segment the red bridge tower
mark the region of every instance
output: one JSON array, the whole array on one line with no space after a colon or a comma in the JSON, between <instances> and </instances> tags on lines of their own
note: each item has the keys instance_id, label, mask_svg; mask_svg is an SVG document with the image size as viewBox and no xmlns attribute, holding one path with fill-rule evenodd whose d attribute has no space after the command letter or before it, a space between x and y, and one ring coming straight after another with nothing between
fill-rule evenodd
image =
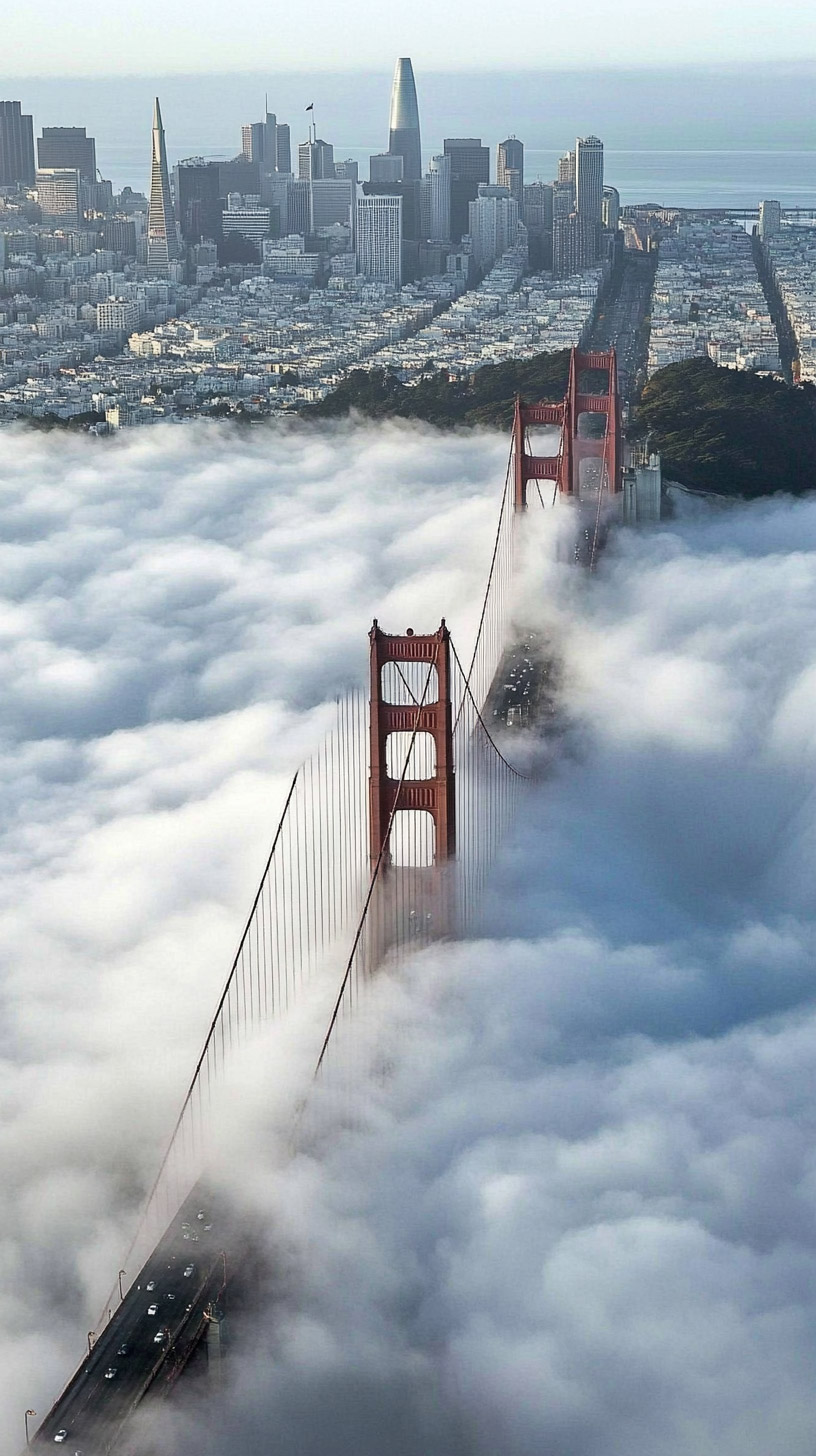
<instances>
[{"instance_id":1,"label":"red bridge tower","mask_svg":"<svg viewBox=\"0 0 816 1456\"><path fill-rule=\"evenodd\" d=\"M622 434L615 351L583 353L574 348L571 352L567 393L562 403L525 405L517 397L513 425L514 482L514 505L517 512L527 509L527 485L530 480L544 479L556 482L560 495L578 498L581 493L581 463L588 459L598 460L600 473L597 485L616 496L622 489ZM558 425L561 430L560 449L555 456L537 456L529 453L527 431L532 426ZM608 385L603 393L579 393L580 375L589 370L606 372ZM583 433L582 416L605 415L605 427L602 438Z\"/></svg>"}]
</instances>

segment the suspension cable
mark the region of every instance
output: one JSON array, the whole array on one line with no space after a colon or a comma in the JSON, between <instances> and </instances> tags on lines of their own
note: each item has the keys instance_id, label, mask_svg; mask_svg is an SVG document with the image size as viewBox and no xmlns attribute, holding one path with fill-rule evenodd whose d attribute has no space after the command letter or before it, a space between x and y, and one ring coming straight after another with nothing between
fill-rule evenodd
<instances>
[{"instance_id":1,"label":"suspension cable","mask_svg":"<svg viewBox=\"0 0 816 1456\"><path fill-rule=\"evenodd\" d=\"M605 441L601 467L601 476L598 489L598 499L592 543L590 553L589 570L591 573L594 569L600 526L603 493L606 486L609 473L607 459L609 430L607 426L607 437Z\"/></svg>"},{"instance_id":2,"label":"suspension cable","mask_svg":"<svg viewBox=\"0 0 816 1456\"><path fill-rule=\"evenodd\" d=\"M390 837L420 724L421 711L424 706L432 678L432 671L437 665L441 641L437 641L433 662L429 664L421 699L417 705L413 730L404 761L400 778L383 838L371 876L364 904L360 916L344 973L313 1075L317 1078L321 1070L351 976L355 959Z\"/></svg>"},{"instance_id":3,"label":"suspension cable","mask_svg":"<svg viewBox=\"0 0 816 1456\"><path fill-rule=\"evenodd\" d=\"M487 739L498 758L514 776L520 779L530 779L531 775L522 772L509 762L500 749L493 738L470 688L469 682L464 679L464 672L453 642L451 637L450 642L452 654L464 682L465 691L471 701L479 723Z\"/></svg>"},{"instance_id":4,"label":"suspension cable","mask_svg":"<svg viewBox=\"0 0 816 1456\"><path fill-rule=\"evenodd\" d=\"M487 583L484 596L468 674L465 680L468 687L473 673L484 627L493 579L498 558L502 528L507 503L513 451L513 447L511 442L505 480ZM462 703L457 713L453 731L456 731L463 707Z\"/></svg>"}]
</instances>

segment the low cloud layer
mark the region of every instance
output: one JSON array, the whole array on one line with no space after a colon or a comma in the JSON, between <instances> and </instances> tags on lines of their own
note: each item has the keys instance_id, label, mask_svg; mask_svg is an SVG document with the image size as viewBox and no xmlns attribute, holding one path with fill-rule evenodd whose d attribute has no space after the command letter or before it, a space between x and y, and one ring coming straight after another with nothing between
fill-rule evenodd
<instances>
[{"instance_id":1,"label":"low cloud layer","mask_svg":"<svg viewBox=\"0 0 816 1456\"><path fill-rule=\"evenodd\" d=\"M292 1456L323 1452L567 1456L809 1456L816 1413L816 1241L814 891L816 712L816 501L777 501L721 510L679 501L677 518L659 531L619 537L593 580L531 554L527 584L563 660L563 703L569 725L550 775L530 794L494 879L482 938L425 953L399 986L383 980L373 994L372 1054L380 1070L361 1095L362 1127L343 1129L319 1163L304 1155L290 1167L261 1163L243 1183L244 1197L266 1215L279 1292L247 1343L225 1411L175 1416L161 1436L172 1452L251 1456L270 1447Z\"/></svg>"},{"instance_id":2,"label":"low cloud layer","mask_svg":"<svg viewBox=\"0 0 816 1456\"><path fill-rule=\"evenodd\" d=\"M161 1450L181 1456L299 1456L542 1456L810 1456L816 1413L815 907L816 501L777 501L720 509L679 501L677 518L657 531L619 535L592 578L554 562L546 538L529 548L520 595L561 658L564 731L547 777L530 792L494 877L479 938L422 955L398 985L385 978L373 989L365 1034L379 1073L362 1086L356 1127L340 1124L324 1155L286 1162L261 1100L249 1106L228 1176L268 1228L276 1296L248 1336L224 1403L162 1416ZM107 451L17 436L3 513L5 763L3 1093L3 1164L18 1173L2 1190L2 1456L18 1451L23 1399L40 1410L79 1348L122 1252L132 1207L185 1079L267 840L282 777L324 721L326 700L354 674L371 615L398 629L448 616L471 627L505 467L505 442L383 428L277 440L198 428L137 435Z\"/></svg>"},{"instance_id":3,"label":"low cloud layer","mask_svg":"<svg viewBox=\"0 0 816 1456\"><path fill-rule=\"evenodd\" d=\"M2 761L0 1083L3 1113L0 1137L0 1323L6 1335L0 1369L0 1453L17 1453L26 1405L43 1413L79 1355L129 1241L133 1216L189 1076L269 844L287 776L322 734L336 693L366 677L368 628L375 612L393 630L436 623L444 612L470 630L495 522L496 488L507 462L504 440L433 436L413 428L240 435L226 428L198 426L133 433L109 443L5 431L0 486L0 757Z\"/></svg>"}]
</instances>

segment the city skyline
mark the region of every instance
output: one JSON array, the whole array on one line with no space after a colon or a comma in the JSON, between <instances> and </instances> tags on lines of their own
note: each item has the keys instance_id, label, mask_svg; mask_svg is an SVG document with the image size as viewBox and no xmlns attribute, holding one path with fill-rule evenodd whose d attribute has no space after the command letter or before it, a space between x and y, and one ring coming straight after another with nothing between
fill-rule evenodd
<instances>
[{"instance_id":1,"label":"city skyline","mask_svg":"<svg viewBox=\"0 0 816 1456\"><path fill-rule=\"evenodd\" d=\"M434 134L421 146L424 125L412 59L404 55L395 61L390 100L378 113L379 146L364 158L348 156L338 138L345 112L312 101L291 111L275 87L265 90L262 107L243 103L228 153L216 160L195 143L184 150L172 141L172 188L160 97L153 96L149 193L115 192L95 163L105 164L104 148L73 111L41 127L35 193L26 174L0 202L6 217L0 236L6 341L48 376L62 359L98 357L84 387L42 384L34 394L35 409L66 394L104 412L107 429L162 417L165 402L136 406L101 361L126 349L137 378L155 354L185 361L199 353L246 357L240 367L265 409L285 409L324 395L344 363L379 356L405 374L432 366L478 368L481 350L462 352L461 337L449 353L446 336L431 328L428 353L409 340L439 310L477 320L477 337L484 338L480 289L516 291L528 275L535 323L514 340L514 347L535 352L536 341L582 338L608 280L619 272L625 250L648 251L651 223L640 224L613 168L605 177L605 142L583 124L547 162L532 160L509 104L497 140L465 125L453 136L449 116L442 117L442 148ZM294 374L305 338L299 317L304 293L324 325L308 343L316 358L312 376L268 387L253 375L254 338L217 342L236 303L247 321L249 303L279 324L258 337L276 340ZM0 112L0 147L14 142L17 172L25 173L40 117L23 91ZM736 330L726 352L736 360L764 356L749 331ZM183 320L192 311L206 326L206 348ZM171 368L182 400L190 380L189 365ZM508 342L502 320L490 345L502 357ZM768 188L762 217L781 207L776 189ZM355 317L355 348L345 345L345 317ZM560 335L542 300L557 297ZM630 339L622 371L628 378L636 351ZM7 350L12 384L19 365Z\"/></svg>"}]
</instances>

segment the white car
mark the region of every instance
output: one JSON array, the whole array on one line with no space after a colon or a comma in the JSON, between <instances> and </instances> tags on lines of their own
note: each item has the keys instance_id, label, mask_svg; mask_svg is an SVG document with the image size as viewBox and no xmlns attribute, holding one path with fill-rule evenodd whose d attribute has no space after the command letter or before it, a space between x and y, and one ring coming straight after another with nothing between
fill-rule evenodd
<instances>
[{"instance_id":1,"label":"white car","mask_svg":"<svg viewBox=\"0 0 816 1456\"><path fill-rule=\"evenodd\" d=\"M155 1302L148 1306L147 1312L149 1316L155 1316L158 1312L158 1304Z\"/></svg>"},{"instance_id":2,"label":"white car","mask_svg":"<svg viewBox=\"0 0 816 1456\"><path fill-rule=\"evenodd\" d=\"M164 1342L166 1336L166 1332L163 1328L157 1331L154 1337L154 1343L159 1344Z\"/></svg>"},{"instance_id":3,"label":"white car","mask_svg":"<svg viewBox=\"0 0 816 1456\"><path fill-rule=\"evenodd\" d=\"M68 1433L67 1429L64 1428L57 1431L54 1437L55 1443L63 1443L67 1439Z\"/></svg>"},{"instance_id":4,"label":"white car","mask_svg":"<svg viewBox=\"0 0 816 1456\"><path fill-rule=\"evenodd\" d=\"M116 1367L110 1367L105 1373L105 1380L111 1380L115 1378L117 1373Z\"/></svg>"},{"instance_id":5,"label":"white car","mask_svg":"<svg viewBox=\"0 0 816 1456\"><path fill-rule=\"evenodd\" d=\"M183 1274L185 1278L190 1277L194 1274L195 1268L194 1264L190 1264L184 1269Z\"/></svg>"},{"instance_id":6,"label":"white car","mask_svg":"<svg viewBox=\"0 0 816 1456\"><path fill-rule=\"evenodd\" d=\"M151 1292L155 1290L156 1286L156 1280L151 1280L147 1283L146 1288L147 1292Z\"/></svg>"}]
</instances>

